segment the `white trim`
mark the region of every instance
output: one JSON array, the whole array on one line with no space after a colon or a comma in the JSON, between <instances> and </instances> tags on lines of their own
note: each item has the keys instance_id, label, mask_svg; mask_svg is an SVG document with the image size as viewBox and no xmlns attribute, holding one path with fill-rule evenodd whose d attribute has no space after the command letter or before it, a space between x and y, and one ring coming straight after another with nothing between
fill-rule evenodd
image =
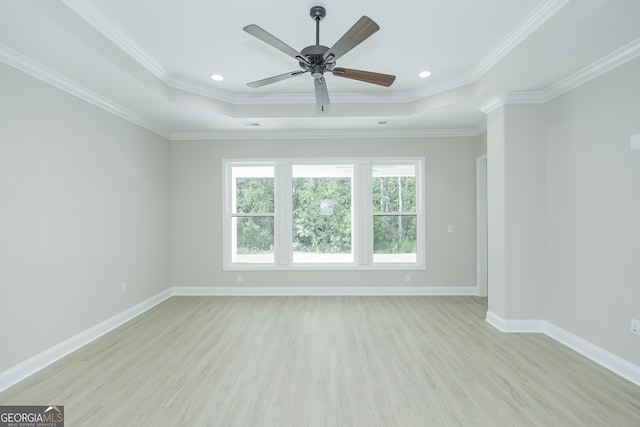
<instances>
[{"instance_id":1,"label":"white trim","mask_svg":"<svg viewBox=\"0 0 640 427\"><path fill-rule=\"evenodd\" d=\"M335 286L319 287L301 286L271 287L250 287L240 286L210 287L202 286L200 287L173 287L172 292L173 296L475 296L477 292L475 286L438 286L408 287L400 286L394 287L390 286L380 287L357 287L349 286L339 287Z\"/></svg>"},{"instance_id":2,"label":"white trim","mask_svg":"<svg viewBox=\"0 0 640 427\"><path fill-rule=\"evenodd\" d=\"M602 366L628 380L639 386L640 386L640 367L633 364L612 353L585 340L567 331L546 321L545 334L550 337Z\"/></svg>"},{"instance_id":3,"label":"white trim","mask_svg":"<svg viewBox=\"0 0 640 427\"><path fill-rule=\"evenodd\" d=\"M236 98L231 94L225 91L215 89L198 83L188 79L181 78L174 76L168 76L162 80L166 85L172 88L211 98L211 99L232 104L236 103Z\"/></svg>"},{"instance_id":4,"label":"white trim","mask_svg":"<svg viewBox=\"0 0 640 427\"><path fill-rule=\"evenodd\" d=\"M494 96L478 107L480 111L487 115L491 114L490 113L504 105L504 103L502 99L498 96Z\"/></svg>"},{"instance_id":5,"label":"white trim","mask_svg":"<svg viewBox=\"0 0 640 427\"><path fill-rule=\"evenodd\" d=\"M171 297L173 295L170 288L148 299L62 342L1 373L0 374L0 392L21 381L53 363L138 316Z\"/></svg>"},{"instance_id":6,"label":"white trim","mask_svg":"<svg viewBox=\"0 0 640 427\"><path fill-rule=\"evenodd\" d=\"M66 6L118 47L141 65L152 74L162 80L166 80L167 74L161 65L139 47L121 30L115 26L100 12L95 8L88 5L88 2L81 0L61 0Z\"/></svg>"},{"instance_id":7,"label":"white trim","mask_svg":"<svg viewBox=\"0 0 640 427\"><path fill-rule=\"evenodd\" d=\"M614 373L640 386L640 367L635 365L604 349L547 321L541 320L528 320L518 319L510 320L504 319L488 310L485 321L503 333L543 333L551 338L584 356Z\"/></svg>"},{"instance_id":8,"label":"white trim","mask_svg":"<svg viewBox=\"0 0 640 427\"><path fill-rule=\"evenodd\" d=\"M160 127L136 113L129 110L96 93L17 52L0 43L0 61L5 63L31 76L100 108L134 124L139 126L168 139L170 135L169 131Z\"/></svg>"},{"instance_id":9,"label":"white trim","mask_svg":"<svg viewBox=\"0 0 640 427\"><path fill-rule=\"evenodd\" d=\"M335 104L374 104L378 103L391 104L395 103L406 104L412 100L409 93L405 92L397 92L393 93L383 92L374 92L370 93L336 93L331 95L331 102ZM307 104L315 102L315 95L311 93L279 94L238 94L232 97L235 105L267 105L272 104L276 105L285 104ZM448 86L447 90L452 88Z\"/></svg>"},{"instance_id":10,"label":"white trim","mask_svg":"<svg viewBox=\"0 0 640 427\"><path fill-rule=\"evenodd\" d=\"M635 40L620 48L573 74L553 84L543 91L545 103L584 84L640 56L640 38Z\"/></svg>"},{"instance_id":11,"label":"white trim","mask_svg":"<svg viewBox=\"0 0 640 427\"><path fill-rule=\"evenodd\" d=\"M488 206L487 201L488 197L487 186L487 169L488 163L486 154L476 158L476 261L476 284L478 292L478 296L484 297L488 296Z\"/></svg>"},{"instance_id":12,"label":"white trim","mask_svg":"<svg viewBox=\"0 0 640 427\"><path fill-rule=\"evenodd\" d=\"M482 59L479 62L472 70L473 76L477 79L487 72L509 53L539 28L567 4L570 0L546 0L538 6L515 28Z\"/></svg>"},{"instance_id":13,"label":"white trim","mask_svg":"<svg viewBox=\"0 0 640 427\"><path fill-rule=\"evenodd\" d=\"M511 320L505 320L491 311L487 311L486 318L485 320L501 332L506 333L543 333L545 329L544 324L547 322L540 320L529 320L525 319Z\"/></svg>"},{"instance_id":14,"label":"white trim","mask_svg":"<svg viewBox=\"0 0 640 427\"><path fill-rule=\"evenodd\" d=\"M445 129L369 130L354 129L336 130L328 130L320 132L298 131L229 131L199 132L175 132L170 135L171 141L214 140L273 140L294 139L298 140L321 139L350 139L413 138L446 137L474 137L484 132L486 128L481 126L477 128Z\"/></svg>"},{"instance_id":15,"label":"white trim","mask_svg":"<svg viewBox=\"0 0 640 427\"><path fill-rule=\"evenodd\" d=\"M504 97L504 104L544 104L547 100L543 92L537 91L529 91L525 92L519 91L513 91L507 93Z\"/></svg>"},{"instance_id":16,"label":"white trim","mask_svg":"<svg viewBox=\"0 0 640 427\"><path fill-rule=\"evenodd\" d=\"M543 104L549 102L555 98L575 89L604 74L640 56L640 38L638 38L593 63L540 91L530 91L522 92L516 91L507 93L503 98L504 104Z\"/></svg>"},{"instance_id":17,"label":"white trim","mask_svg":"<svg viewBox=\"0 0 640 427\"><path fill-rule=\"evenodd\" d=\"M501 332L506 332L506 322L504 319L490 311L487 311L485 321L495 328Z\"/></svg>"}]
</instances>

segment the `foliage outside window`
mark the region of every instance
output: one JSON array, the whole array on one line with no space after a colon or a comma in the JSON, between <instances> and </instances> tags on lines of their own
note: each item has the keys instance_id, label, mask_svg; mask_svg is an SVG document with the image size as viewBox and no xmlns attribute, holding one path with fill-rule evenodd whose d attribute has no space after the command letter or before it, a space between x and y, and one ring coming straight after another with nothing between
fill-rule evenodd
<instances>
[{"instance_id":1,"label":"foliage outside window","mask_svg":"<svg viewBox=\"0 0 640 427\"><path fill-rule=\"evenodd\" d=\"M224 191L225 197L224 232L224 267L230 269L294 269L335 268L339 269L424 268L423 208L422 187L422 159L359 159L315 160L225 161Z\"/></svg>"},{"instance_id":2,"label":"foliage outside window","mask_svg":"<svg viewBox=\"0 0 640 427\"><path fill-rule=\"evenodd\" d=\"M373 228L373 262L416 262L417 250L417 224L416 201L417 189L415 165L381 164L375 164L372 169L372 188Z\"/></svg>"},{"instance_id":3,"label":"foliage outside window","mask_svg":"<svg viewBox=\"0 0 640 427\"><path fill-rule=\"evenodd\" d=\"M352 193L353 165L292 165L292 206L293 262L353 262L352 237Z\"/></svg>"},{"instance_id":4,"label":"foliage outside window","mask_svg":"<svg viewBox=\"0 0 640 427\"><path fill-rule=\"evenodd\" d=\"M274 221L275 208L274 187L274 166L237 166L232 169L232 212L231 216L232 228L232 262L265 263L274 263L274 238L275 234Z\"/></svg>"}]
</instances>

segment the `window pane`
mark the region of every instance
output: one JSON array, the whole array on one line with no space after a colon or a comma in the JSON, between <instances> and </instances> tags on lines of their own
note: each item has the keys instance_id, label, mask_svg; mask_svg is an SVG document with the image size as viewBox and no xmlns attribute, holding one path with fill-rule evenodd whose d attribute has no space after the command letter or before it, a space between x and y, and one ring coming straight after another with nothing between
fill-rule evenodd
<instances>
[{"instance_id":1,"label":"window pane","mask_svg":"<svg viewBox=\"0 0 640 427\"><path fill-rule=\"evenodd\" d=\"M372 185L373 233L374 249L373 262L417 262L417 191L416 168L415 164L373 164L372 169Z\"/></svg>"},{"instance_id":2,"label":"window pane","mask_svg":"<svg viewBox=\"0 0 640 427\"><path fill-rule=\"evenodd\" d=\"M373 262L417 262L417 219L415 215L396 215L392 216L384 215L376 215L373 217L374 239L374 247Z\"/></svg>"},{"instance_id":3,"label":"window pane","mask_svg":"<svg viewBox=\"0 0 640 427\"><path fill-rule=\"evenodd\" d=\"M352 186L354 169L352 165L293 165L292 170L292 210L293 262L353 262L354 258L352 248Z\"/></svg>"},{"instance_id":4,"label":"window pane","mask_svg":"<svg viewBox=\"0 0 640 427\"><path fill-rule=\"evenodd\" d=\"M415 165L378 165L373 165L372 172L372 189L373 211L377 213L411 213L416 212L416 178Z\"/></svg>"},{"instance_id":5,"label":"window pane","mask_svg":"<svg viewBox=\"0 0 640 427\"><path fill-rule=\"evenodd\" d=\"M234 213L274 213L274 168L271 166L247 166L245 167L233 167L232 176L234 183L233 203L232 205Z\"/></svg>"},{"instance_id":6,"label":"window pane","mask_svg":"<svg viewBox=\"0 0 640 427\"><path fill-rule=\"evenodd\" d=\"M232 222L233 231L232 236L234 240L232 247L233 251L232 256L232 262L243 263L274 263L274 217L233 217Z\"/></svg>"}]
</instances>

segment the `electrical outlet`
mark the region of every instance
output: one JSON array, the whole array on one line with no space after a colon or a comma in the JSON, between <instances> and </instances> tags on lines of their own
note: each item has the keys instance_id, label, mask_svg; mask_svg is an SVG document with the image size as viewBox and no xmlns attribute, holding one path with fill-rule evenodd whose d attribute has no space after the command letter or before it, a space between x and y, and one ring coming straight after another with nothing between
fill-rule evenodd
<instances>
[{"instance_id":1,"label":"electrical outlet","mask_svg":"<svg viewBox=\"0 0 640 427\"><path fill-rule=\"evenodd\" d=\"M121 292L122 293L128 292L127 291L127 284L126 282L122 282L120 286Z\"/></svg>"},{"instance_id":2,"label":"electrical outlet","mask_svg":"<svg viewBox=\"0 0 640 427\"><path fill-rule=\"evenodd\" d=\"M406 283L410 283L411 279L411 278L410 274L406 274L404 278L404 282Z\"/></svg>"},{"instance_id":3,"label":"electrical outlet","mask_svg":"<svg viewBox=\"0 0 640 427\"><path fill-rule=\"evenodd\" d=\"M238 274L237 277L237 283L243 283L243 276L240 274Z\"/></svg>"},{"instance_id":4,"label":"electrical outlet","mask_svg":"<svg viewBox=\"0 0 640 427\"><path fill-rule=\"evenodd\" d=\"M630 322L630 332L636 335L640 336L640 321L633 319L631 319Z\"/></svg>"}]
</instances>

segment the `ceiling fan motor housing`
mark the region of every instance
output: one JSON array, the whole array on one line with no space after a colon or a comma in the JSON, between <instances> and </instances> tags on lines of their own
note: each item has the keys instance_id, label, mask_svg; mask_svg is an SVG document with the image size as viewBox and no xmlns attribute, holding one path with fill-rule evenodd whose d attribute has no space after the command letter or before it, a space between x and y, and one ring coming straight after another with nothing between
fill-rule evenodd
<instances>
[{"instance_id":1,"label":"ceiling fan motor housing","mask_svg":"<svg viewBox=\"0 0 640 427\"><path fill-rule=\"evenodd\" d=\"M331 71L335 66L335 62L329 61L325 61L323 58L324 53L329 50L329 47L321 45L312 45L303 49L300 53L309 60L310 65L303 62L299 62L300 67L305 71L311 71L312 77L317 78L322 77L323 71Z\"/></svg>"}]
</instances>

